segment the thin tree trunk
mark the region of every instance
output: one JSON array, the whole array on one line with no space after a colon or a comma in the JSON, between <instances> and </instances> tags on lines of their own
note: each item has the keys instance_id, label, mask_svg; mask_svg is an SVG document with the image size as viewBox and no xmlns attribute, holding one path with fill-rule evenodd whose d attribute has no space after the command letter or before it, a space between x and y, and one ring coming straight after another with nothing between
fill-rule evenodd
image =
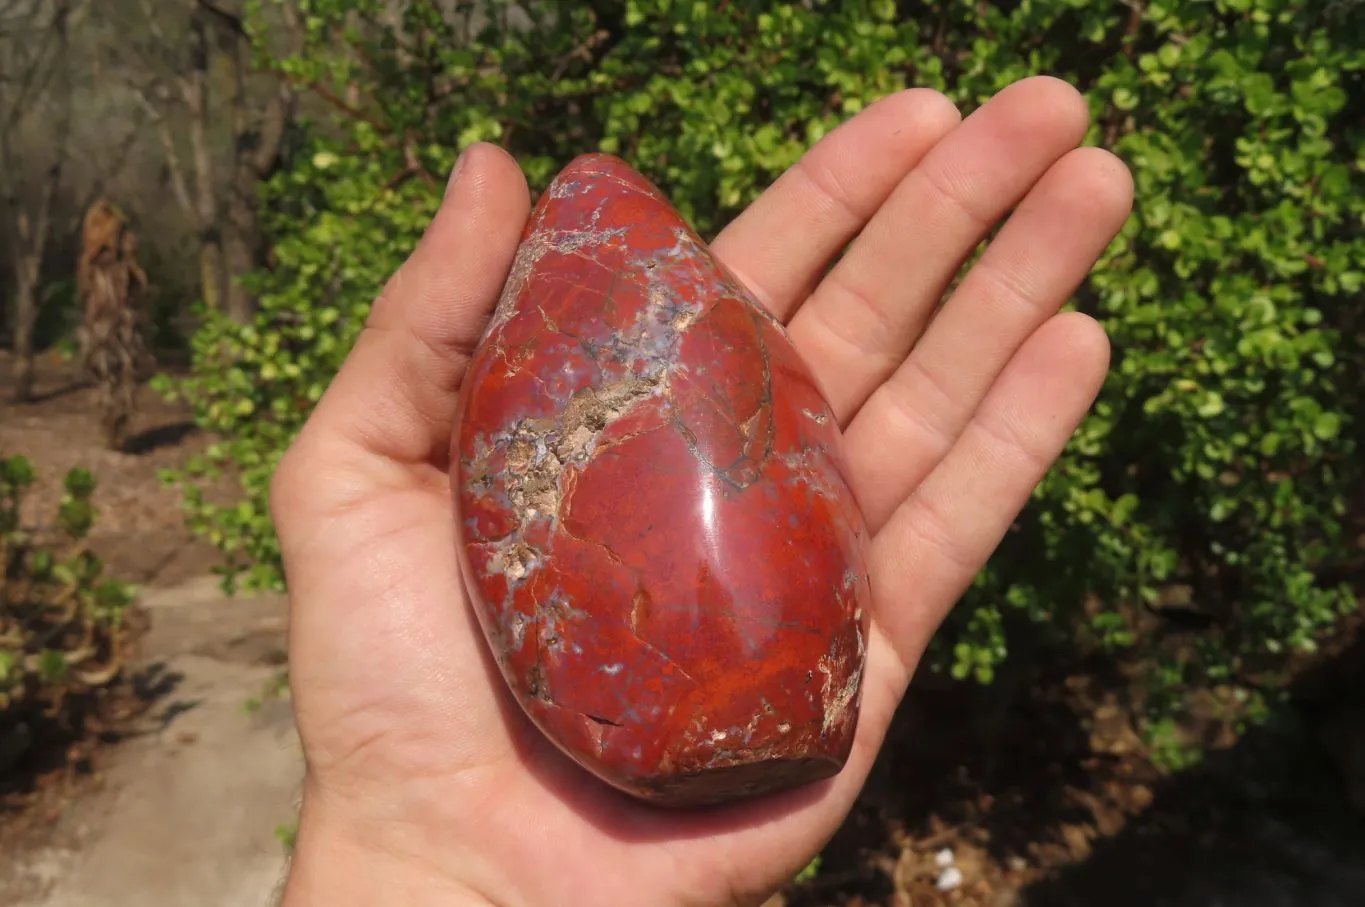
<instances>
[{"instance_id":1,"label":"thin tree trunk","mask_svg":"<svg viewBox=\"0 0 1365 907\"><path fill-rule=\"evenodd\" d=\"M40 302L39 285L44 257L51 230L52 210L62 177L72 114L72 95L67 48L67 26L71 8L70 0L62 0L56 4L53 21L58 43L56 65L59 69L59 93L55 113L56 126L53 158L38 192L34 212L18 210L16 221L16 245L14 259L16 278L16 305L13 339L13 397L18 402L31 401L35 385L34 334ZM12 201L16 194L11 184L9 194Z\"/></svg>"},{"instance_id":2,"label":"thin tree trunk","mask_svg":"<svg viewBox=\"0 0 1365 907\"><path fill-rule=\"evenodd\" d=\"M16 307L13 338L13 397L18 402L27 402L33 398L35 381L34 334L41 301L39 290L43 263L51 230L51 212L61 175L63 152L58 152L41 189L34 214L30 219L28 212L20 212L17 219L18 240L14 256L16 279ZM58 126L61 143L65 146L65 124ZM69 114L58 114L66 120Z\"/></svg>"},{"instance_id":3,"label":"thin tree trunk","mask_svg":"<svg viewBox=\"0 0 1365 907\"><path fill-rule=\"evenodd\" d=\"M16 402L29 402L33 397L35 384L34 333L38 309L38 282L41 269L42 249L36 249L21 240L14 253L15 277L15 306L12 351L14 356L12 393ZM20 221L26 220L26 215L20 214Z\"/></svg>"},{"instance_id":4,"label":"thin tree trunk","mask_svg":"<svg viewBox=\"0 0 1365 907\"><path fill-rule=\"evenodd\" d=\"M292 95L283 84L258 119L252 117L248 105L246 78L247 63L245 59L243 41L239 39L234 48L232 61L234 70L233 119L234 127L234 174L229 200L225 249L228 276L227 314L238 323L247 323L255 313L257 301L241 280L260 264L262 256L261 239L258 221L257 186L275 165L292 108Z\"/></svg>"},{"instance_id":5,"label":"thin tree trunk","mask_svg":"<svg viewBox=\"0 0 1365 907\"><path fill-rule=\"evenodd\" d=\"M226 300L228 282L212 152L208 141L209 77L210 47L207 31L209 27L202 12L195 12L191 18L189 40L189 71L182 81L182 91L188 112L188 130L192 166L195 174L193 203L200 241L199 258L201 290L206 307L211 310L221 310Z\"/></svg>"},{"instance_id":6,"label":"thin tree trunk","mask_svg":"<svg viewBox=\"0 0 1365 907\"><path fill-rule=\"evenodd\" d=\"M250 321L255 312L257 301L250 291L243 283L242 278L255 269L258 260L257 251L259 240L255 212L238 187L235 187L229 202L229 219L231 226L227 233L225 247L228 278L226 313L235 323L244 324Z\"/></svg>"}]
</instances>

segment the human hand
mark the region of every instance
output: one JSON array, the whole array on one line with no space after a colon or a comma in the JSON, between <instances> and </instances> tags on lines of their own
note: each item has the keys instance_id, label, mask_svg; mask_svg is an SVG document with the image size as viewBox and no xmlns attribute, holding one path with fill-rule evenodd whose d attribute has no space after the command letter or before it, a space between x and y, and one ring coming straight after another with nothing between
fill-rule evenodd
<instances>
[{"instance_id":1,"label":"human hand","mask_svg":"<svg viewBox=\"0 0 1365 907\"><path fill-rule=\"evenodd\" d=\"M810 860L849 812L928 639L998 543L1093 401L1108 365L1103 329L1085 315L1057 313L1129 214L1132 188L1125 166L1103 150L1077 148L1088 122L1083 98L1061 81L1037 77L1012 85L964 121L941 94L915 89L881 100L825 138L715 240L713 251L787 327L844 427L850 479L871 530L870 568L874 605L857 739L845 769L831 780L777 796L702 812L665 812L627 799L577 767L531 727L505 689L461 588L451 499L449 445L461 377L502 286L529 211L527 188L514 161L483 144L465 152L439 212L412 256L387 285L350 357L279 467L271 499L291 595L290 682L308 766L300 831L284 905L686 905L757 904ZM940 310L937 305L965 258L1008 213L1003 229Z\"/></svg>"}]
</instances>

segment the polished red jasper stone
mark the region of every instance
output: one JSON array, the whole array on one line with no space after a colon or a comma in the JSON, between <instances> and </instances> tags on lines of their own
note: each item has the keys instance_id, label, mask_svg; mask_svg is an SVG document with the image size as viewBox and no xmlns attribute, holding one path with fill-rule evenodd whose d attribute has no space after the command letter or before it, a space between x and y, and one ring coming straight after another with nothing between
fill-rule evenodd
<instances>
[{"instance_id":1,"label":"polished red jasper stone","mask_svg":"<svg viewBox=\"0 0 1365 907\"><path fill-rule=\"evenodd\" d=\"M860 699L869 606L865 524L847 483L837 422L782 328L717 260L652 184L615 156L596 154L576 158L549 186L531 215L504 292L464 380L453 450L461 564L474 607L506 682L535 725L576 762L618 789L657 803L679 806L724 802L810 783L840 771L850 750Z\"/></svg>"}]
</instances>

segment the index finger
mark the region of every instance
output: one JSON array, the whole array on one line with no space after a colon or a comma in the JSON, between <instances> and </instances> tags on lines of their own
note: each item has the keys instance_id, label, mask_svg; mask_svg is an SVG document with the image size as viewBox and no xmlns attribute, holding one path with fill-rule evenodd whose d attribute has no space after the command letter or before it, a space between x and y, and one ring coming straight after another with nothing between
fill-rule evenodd
<instances>
[{"instance_id":1,"label":"index finger","mask_svg":"<svg viewBox=\"0 0 1365 907\"><path fill-rule=\"evenodd\" d=\"M948 97L930 89L914 88L881 99L825 136L715 238L711 249L771 313L785 322L814 288L830 261L864 226L901 181L942 137L952 130L962 118Z\"/></svg>"}]
</instances>

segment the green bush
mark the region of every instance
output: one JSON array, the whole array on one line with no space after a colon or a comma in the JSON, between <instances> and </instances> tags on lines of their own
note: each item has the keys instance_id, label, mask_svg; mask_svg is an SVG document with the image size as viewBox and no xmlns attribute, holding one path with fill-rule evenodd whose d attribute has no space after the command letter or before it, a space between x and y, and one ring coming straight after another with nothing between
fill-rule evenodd
<instances>
[{"instance_id":1,"label":"green bush","mask_svg":"<svg viewBox=\"0 0 1365 907\"><path fill-rule=\"evenodd\" d=\"M0 458L0 617L0 768L19 756L33 738L35 724L43 721L65 723L80 721L76 703L83 697L110 685L121 676L123 616L133 599L132 586L102 576L102 564L84 542L97 516L90 500L96 484L92 473L76 468L65 477L65 492L57 510L54 537L48 540L21 521L21 505L36 476L25 457Z\"/></svg>"},{"instance_id":2,"label":"green bush","mask_svg":"<svg viewBox=\"0 0 1365 907\"><path fill-rule=\"evenodd\" d=\"M277 264L260 278L263 308L248 328L210 318L195 341L196 374L182 387L204 427L223 436L199 472L233 469L245 495L236 506L208 506L193 475L183 475L191 519L242 566L253 586L280 585L279 554L265 508L269 472L344 357L385 277L401 262L439 201L441 181L459 147L486 138L516 153L536 190L575 153L598 148L620 153L657 181L705 235L739 211L819 137L878 97L912 84L939 88L968 111L1009 83L1036 72L1060 75L1086 92L1095 122L1087 141L1114 149L1136 173L1137 209L1073 304L1103 320L1116 348L1115 365L1094 411L939 641L935 666L987 682L1007 650L1003 627L1010 612L1025 615L1074 645L1147 647L1153 612L1196 614L1207 626L1196 645L1172 650L1157 669L1181 682L1250 683L1287 652L1310 649L1353 603L1346 589L1319 578L1343 547L1341 524L1354 467L1360 336L1342 329L1365 280L1362 17L1343 4L1240 0L1092 3L1070 0L977 4L892 2L710 3L658 0L564 4L549 2L456 4L473 18L443 17L435 2L408 3L401 27L379 28L380 0L309 0L307 39L295 54L265 62L334 99L359 91L357 107L309 126L310 149L265 188Z\"/></svg>"}]
</instances>

